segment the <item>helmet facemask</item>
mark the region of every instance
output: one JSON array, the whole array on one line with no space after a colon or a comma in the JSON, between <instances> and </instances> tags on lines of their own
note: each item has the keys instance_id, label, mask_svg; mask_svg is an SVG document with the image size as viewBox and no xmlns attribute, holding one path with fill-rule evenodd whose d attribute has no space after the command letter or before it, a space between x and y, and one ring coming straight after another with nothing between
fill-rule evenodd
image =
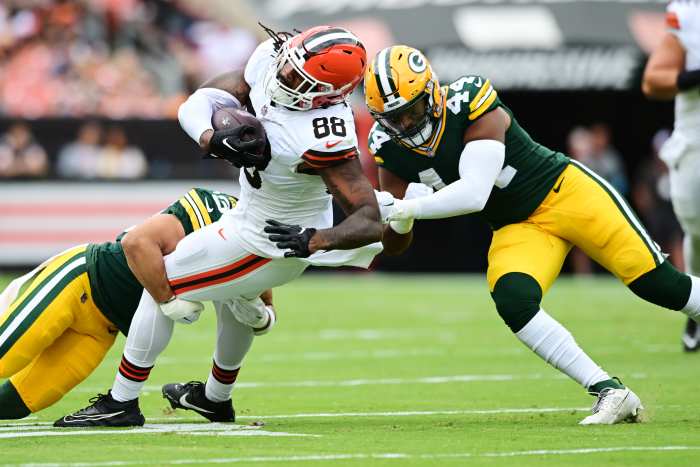
<instances>
[{"instance_id":1,"label":"helmet facemask","mask_svg":"<svg viewBox=\"0 0 700 467\"><path fill-rule=\"evenodd\" d=\"M370 111L375 119L383 128L388 136L409 148L418 148L429 142L433 136L441 115L440 103L435 103L434 92L434 84L432 80L427 83L425 91L407 103L396 109L381 113Z\"/></svg>"}]
</instances>

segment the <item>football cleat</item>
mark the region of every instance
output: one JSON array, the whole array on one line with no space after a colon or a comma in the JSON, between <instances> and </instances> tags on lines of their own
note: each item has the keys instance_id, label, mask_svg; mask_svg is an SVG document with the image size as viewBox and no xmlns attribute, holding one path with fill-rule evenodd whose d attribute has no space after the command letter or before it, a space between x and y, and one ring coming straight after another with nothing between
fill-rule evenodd
<instances>
[{"instance_id":1,"label":"football cleat","mask_svg":"<svg viewBox=\"0 0 700 467\"><path fill-rule=\"evenodd\" d=\"M197 381L192 381L184 384L178 383L167 384L163 386L162 391L163 397L169 401L172 408L176 409L193 410L210 421L215 422L235 422L235 413L231 399L221 402L215 402L206 398L205 393L205 384Z\"/></svg>"},{"instance_id":2,"label":"football cleat","mask_svg":"<svg viewBox=\"0 0 700 467\"><path fill-rule=\"evenodd\" d=\"M700 327L697 322L692 319L688 319L682 338L683 347L684 351L689 352L695 352L700 350Z\"/></svg>"},{"instance_id":3,"label":"football cleat","mask_svg":"<svg viewBox=\"0 0 700 467\"><path fill-rule=\"evenodd\" d=\"M640 422L640 413L643 407L638 396L628 388L621 389L609 388L605 388L598 394L598 398L592 409L592 415L586 417L579 423L580 425L613 424L619 423L623 421L634 422Z\"/></svg>"},{"instance_id":4,"label":"football cleat","mask_svg":"<svg viewBox=\"0 0 700 467\"><path fill-rule=\"evenodd\" d=\"M124 402L116 401L111 395L111 391L106 394L99 394L89 400L90 405L72 414L64 416L54 422L54 427L91 427L96 426L119 427L144 426L145 419L139 408L138 399Z\"/></svg>"}]
</instances>

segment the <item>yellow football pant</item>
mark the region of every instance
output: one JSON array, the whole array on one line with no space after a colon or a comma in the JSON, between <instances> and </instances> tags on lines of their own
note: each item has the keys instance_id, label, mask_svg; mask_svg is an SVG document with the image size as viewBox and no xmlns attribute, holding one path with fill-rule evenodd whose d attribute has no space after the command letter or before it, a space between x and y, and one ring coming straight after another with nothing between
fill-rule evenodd
<instances>
[{"instance_id":1,"label":"yellow football pant","mask_svg":"<svg viewBox=\"0 0 700 467\"><path fill-rule=\"evenodd\" d=\"M85 245L67 250L54 258L30 280L9 307L0 314L0 379L8 377L27 407L33 412L49 407L83 380L95 369L115 340L118 329L99 311L93 301L85 263Z\"/></svg>"},{"instance_id":2,"label":"yellow football pant","mask_svg":"<svg viewBox=\"0 0 700 467\"><path fill-rule=\"evenodd\" d=\"M552 189L538 208L523 222L507 225L494 232L488 256L488 265L487 279L492 293L498 280L506 274L516 272L527 274L536 280L545 294L558 275L565 259L573 245L578 246L590 257L615 275L626 285L653 269L664 261L663 255L622 197L604 179L573 160L560 176Z\"/></svg>"}]
</instances>

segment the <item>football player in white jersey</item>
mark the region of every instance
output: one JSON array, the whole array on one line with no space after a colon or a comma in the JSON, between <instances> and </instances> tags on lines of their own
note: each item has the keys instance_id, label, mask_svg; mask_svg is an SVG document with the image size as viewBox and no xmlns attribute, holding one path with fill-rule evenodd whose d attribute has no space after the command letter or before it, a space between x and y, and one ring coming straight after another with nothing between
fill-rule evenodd
<instances>
[{"instance_id":1,"label":"football player in white jersey","mask_svg":"<svg viewBox=\"0 0 700 467\"><path fill-rule=\"evenodd\" d=\"M361 80L366 66L365 48L356 36L344 28L319 26L295 35L267 31L272 37L257 48L242 71L229 72L205 83L179 109L179 120L184 130L207 152L243 167L240 177L241 192L237 206L219 220L193 233L162 261L141 259L139 279L146 289L133 320L120 367L110 392L85 408L56 422L60 426L129 426L119 414L139 411L138 396L156 359L171 338L174 320L194 320L202 308L201 301L210 300L225 304L233 299L249 304L248 310L237 310L237 320L249 324L248 334L255 328L265 328L272 317L258 296L267 289L294 280L309 265L335 266L342 265L366 266L381 249L382 228L376 196L359 163L353 114L345 99ZM213 369L206 383L165 385L164 394L175 408L194 410L212 421L233 421L235 417L230 396L239 366L253 339L248 335L217 343ZM263 152L265 137L250 127L213 130L212 114L222 107L245 107L255 112L265 131L270 152ZM332 196L346 212L346 219L333 228ZM252 131L253 141L244 140L242 134Z\"/></svg>"},{"instance_id":2,"label":"football player in white jersey","mask_svg":"<svg viewBox=\"0 0 700 467\"><path fill-rule=\"evenodd\" d=\"M670 168L671 194L674 210L684 230L684 255L687 271L694 275L700 275L700 0L674 0L667 7L666 21L668 30L659 47L652 54L643 73L642 91L652 99L675 99L675 121L672 135L662 148L660 156ZM689 318L682 340L685 351L697 351L700 347L700 330L696 322Z\"/></svg>"}]
</instances>

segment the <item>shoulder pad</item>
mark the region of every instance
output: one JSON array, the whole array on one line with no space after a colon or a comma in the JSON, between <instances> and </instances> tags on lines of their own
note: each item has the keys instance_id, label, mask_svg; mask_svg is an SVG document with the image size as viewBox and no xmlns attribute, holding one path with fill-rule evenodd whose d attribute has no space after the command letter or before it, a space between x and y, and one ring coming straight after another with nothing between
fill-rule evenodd
<instances>
[{"instance_id":1,"label":"shoulder pad","mask_svg":"<svg viewBox=\"0 0 700 467\"><path fill-rule=\"evenodd\" d=\"M476 120L488 110L493 109L498 103L496 90L494 89L489 80L477 75L462 77L448 85L448 94L446 102L446 109L456 115L466 115L470 121Z\"/></svg>"},{"instance_id":2,"label":"shoulder pad","mask_svg":"<svg viewBox=\"0 0 700 467\"><path fill-rule=\"evenodd\" d=\"M382 151L384 144L391 143L391 139L387 133L382 128L379 124L375 122L370 131L368 137L368 148L370 153L374 158L376 163L381 165L385 162L383 157L386 150Z\"/></svg>"},{"instance_id":3,"label":"shoulder pad","mask_svg":"<svg viewBox=\"0 0 700 467\"><path fill-rule=\"evenodd\" d=\"M268 66L273 59L275 54L274 46L271 38L268 40L263 42L259 45L257 47L248 60L244 72L244 78L250 87L252 87L259 82L261 83L267 70Z\"/></svg>"}]
</instances>

